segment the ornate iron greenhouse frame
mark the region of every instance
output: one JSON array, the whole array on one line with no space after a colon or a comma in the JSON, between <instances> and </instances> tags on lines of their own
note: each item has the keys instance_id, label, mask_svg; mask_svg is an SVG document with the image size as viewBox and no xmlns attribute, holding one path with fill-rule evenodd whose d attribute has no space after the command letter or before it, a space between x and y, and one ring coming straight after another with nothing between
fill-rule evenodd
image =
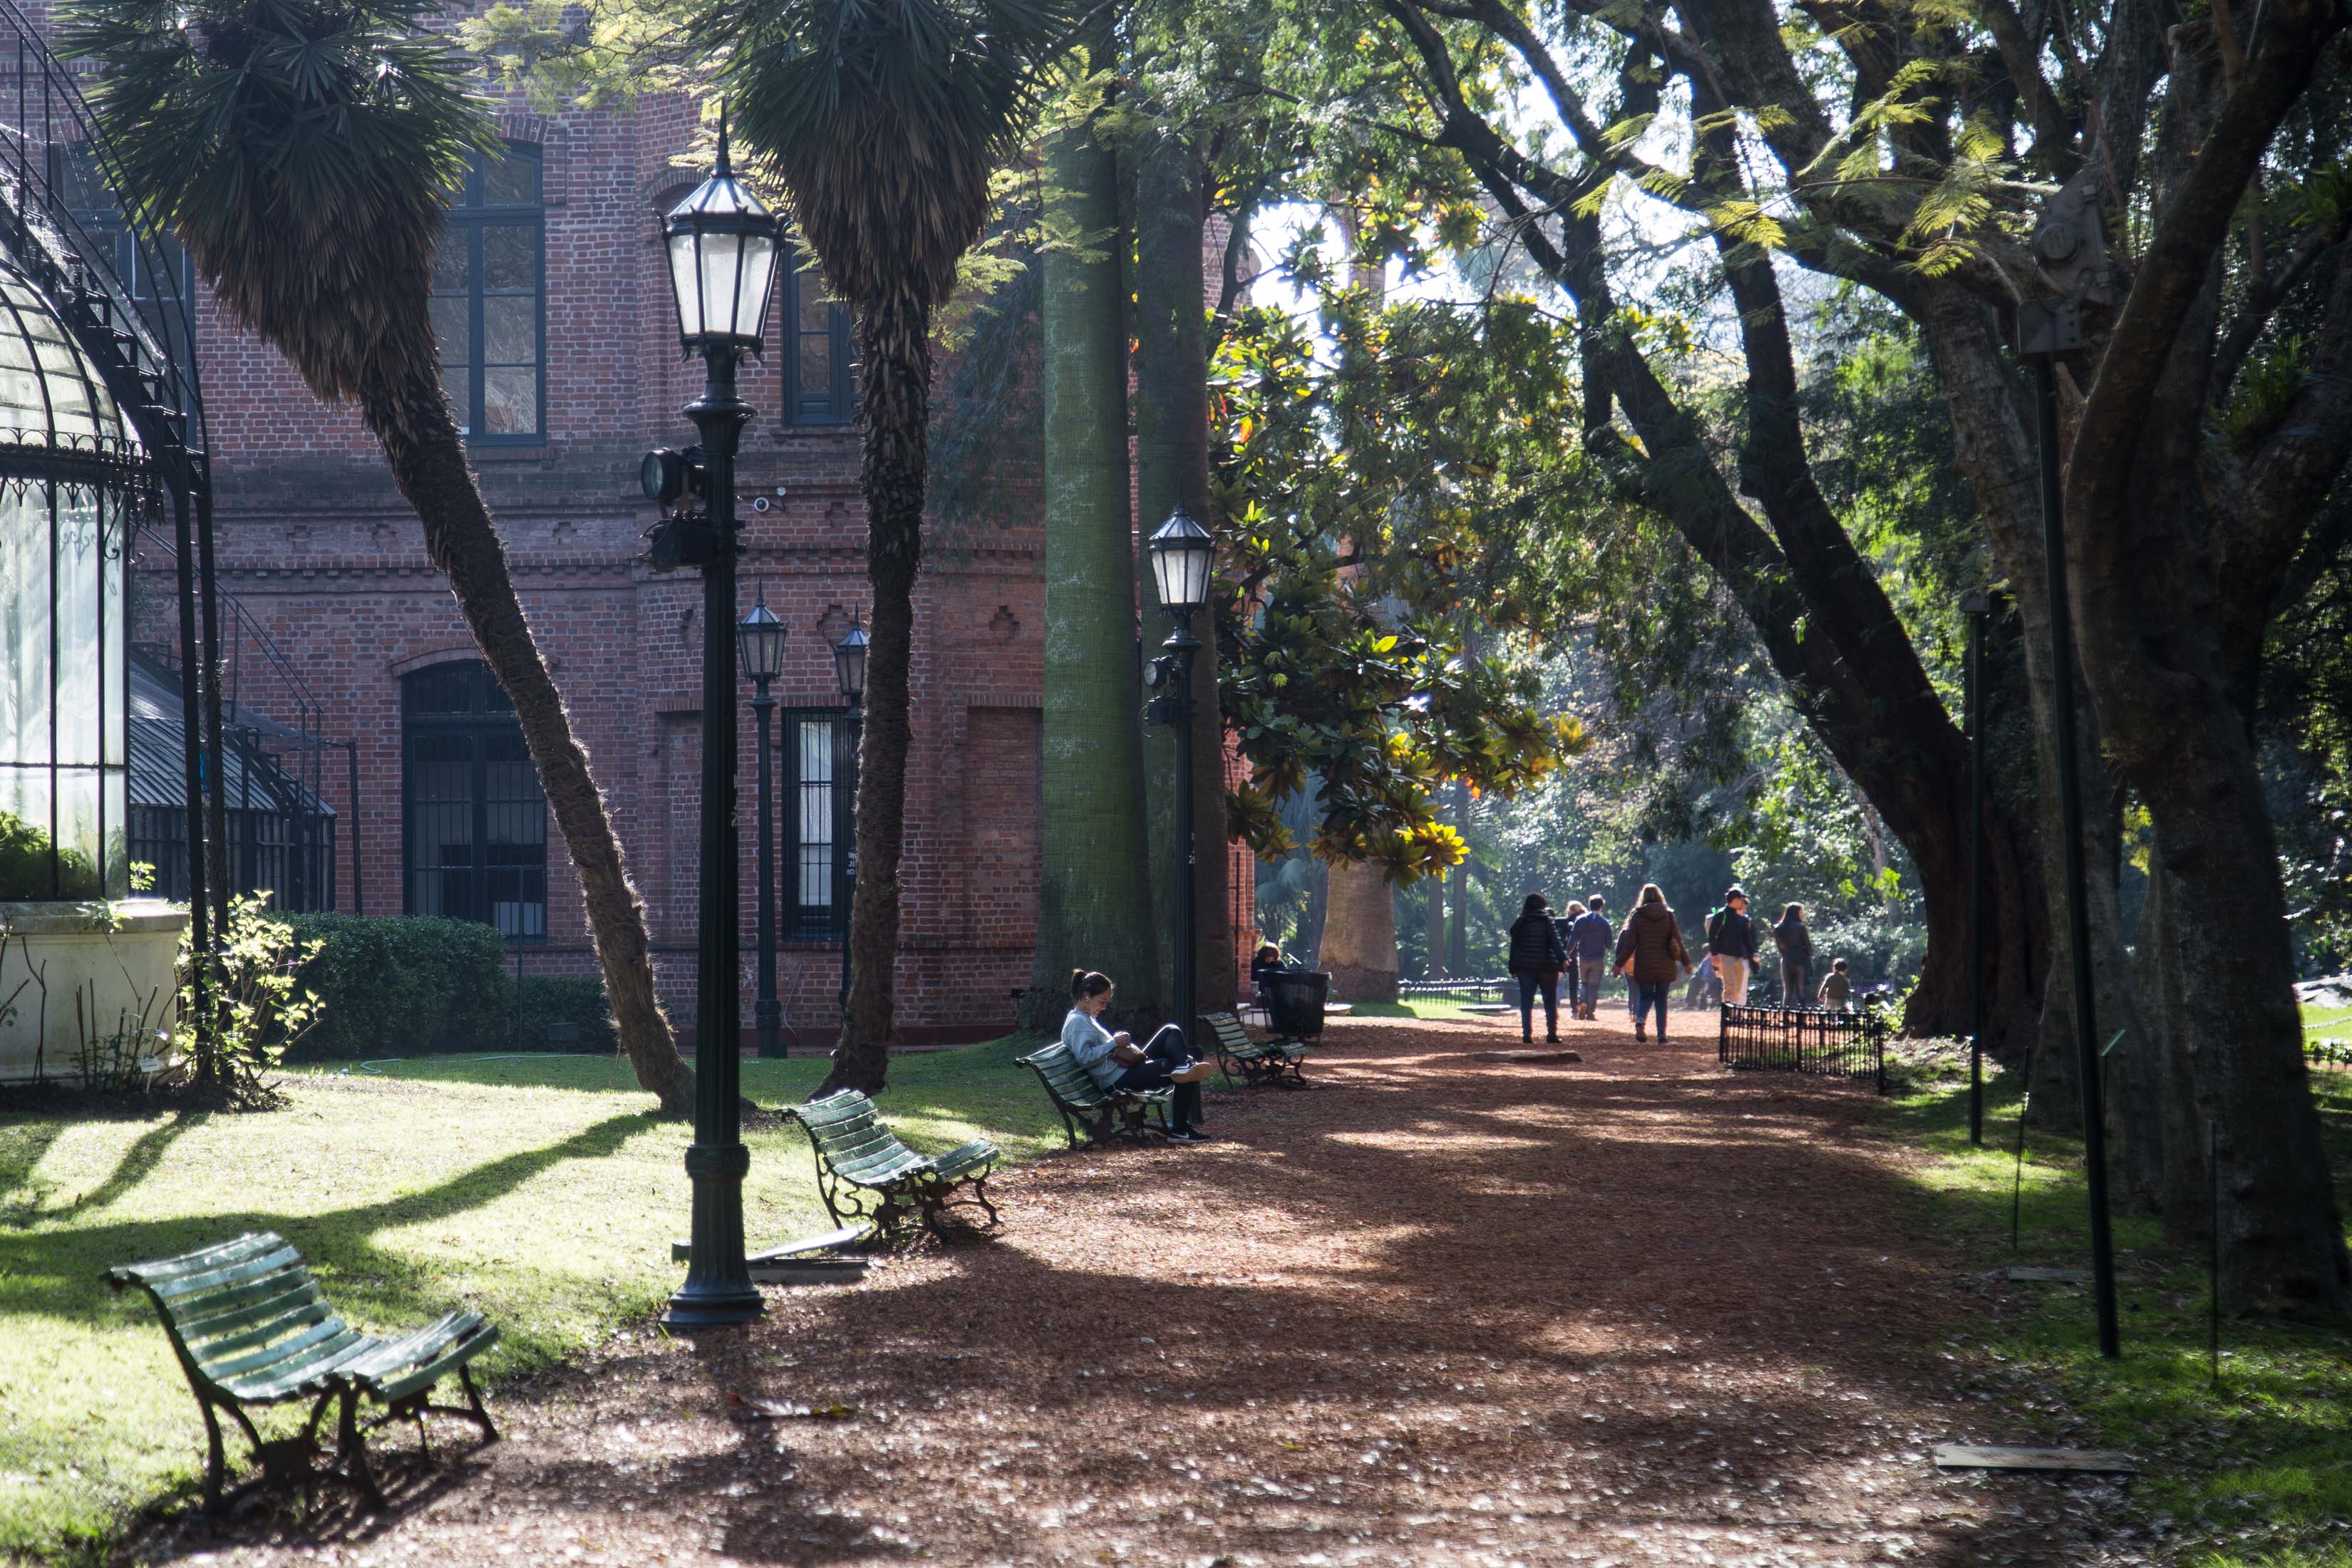
<instances>
[{"instance_id":1,"label":"ornate iron greenhouse frame","mask_svg":"<svg viewBox=\"0 0 2352 1568\"><path fill-rule=\"evenodd\" d=\"M211 973L226 918L224 803L205 758L224 753L220 667L222 601L216 586L210 465L202 394L192 349L194 313L175 256L146 216L117 207L104 231L93 230L68 202L63 172L73 158L111 195L121 188L120 163L73 79L75 71L54 56L36 24L13 0L0 0L0 118L13 97L14 121L0 129L0 251L47 302L144 450L99 437L85 444L0 428L0 473L12 484L99 485L136 500L121 542L126 569L136 527L168 532L175 562L191 947L207 960L194 964L192 1026L200 1058L212 1044ZM127 241L142 294L117 267L118 246Z\"/></svg>"}]
</instances>

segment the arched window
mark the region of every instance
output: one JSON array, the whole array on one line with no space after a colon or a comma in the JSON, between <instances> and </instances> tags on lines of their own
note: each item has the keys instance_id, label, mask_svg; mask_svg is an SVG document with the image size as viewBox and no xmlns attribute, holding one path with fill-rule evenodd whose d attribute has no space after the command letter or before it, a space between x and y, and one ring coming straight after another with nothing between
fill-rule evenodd
<instances>
[{"instance_id":1,"label":"arched window","mask_svg":"<svg viewBox=\"0 0 2352 1568\"><path fill-rule=\"evenodd\" d=\"M852 418L855 407L850 332L851 314L847 307L831 297L814 260L794 248L788 253L780 297L779 335L782 339L785 423L813 426L846 424Z\"/></svg>"},{"instance_id":2,"label":"arched window","mask_svg":"<svg viewBox=\"0 0 2352 1568\"><path fill-rule=\"evenodd\" d=\"M534 445L544 441L544 218L540 148L510 142L500 159L475 161L452 203L434 265L432 310L446 394L469 446Z\"/></svg>"},{"instance_id":3,"label":"arched window","mask_svg":"<svg viewBox=\"0 0 2352 1568\"><path fill-rule=\"evenodd\" d=\"M404 910L411 915L436 915L492 924L509 938L544 940L547 883L546 804L510 701L482 663L471 660L434 666L403 678L404 737Z\"/></svg>"}]
</instances>

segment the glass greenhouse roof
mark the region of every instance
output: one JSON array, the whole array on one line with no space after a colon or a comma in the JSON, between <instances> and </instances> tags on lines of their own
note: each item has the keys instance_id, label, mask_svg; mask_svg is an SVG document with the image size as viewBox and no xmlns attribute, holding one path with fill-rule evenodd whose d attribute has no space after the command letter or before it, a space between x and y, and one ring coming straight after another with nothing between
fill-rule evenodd
<instances>
[{"instance_id":1,"label":"glass greenhouse roof","mask_svg":"<svg viewBox=\"0 0 2352 1568\"><path fill-rule=\"evenodd\" d=\"M45 450L93 457L136 458L142 454L141 443L90 359L74 340L53 308L13 258L0 253L0 463L9 448Z\"/></svg>"}]
</instances>

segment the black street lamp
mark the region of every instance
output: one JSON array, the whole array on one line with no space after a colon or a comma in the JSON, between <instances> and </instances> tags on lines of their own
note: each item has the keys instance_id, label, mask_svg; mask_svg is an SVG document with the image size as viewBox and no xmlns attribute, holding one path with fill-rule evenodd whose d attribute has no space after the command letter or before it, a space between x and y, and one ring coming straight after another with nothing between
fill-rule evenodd
<instances>
[{"instance_id":1,"label":"black street lamp","mask_svg":"<svg viewBox=\"0 0 2352 1568\"><path fill-rule=\"evenodd\" d=\"M695 1136L684 1160L693 1190L688 1275L661 1317L674 1330L749 1322L765 1312L745 1260L740 1193L750 1157L740 1137L740 915L736 809L734 466L741 431L752 411L736 396L738 360L759 353L781 236L779 221L732 174L723 111L715 172L669 214L663 229L684 352L703 356L708 374L702 395L683 411L699 432L705 515L696 518L687 505L694 456L652 453L643 465L645 488L659 501L681 503L657 531L652 554L656 566L698 565L705 573Z\"/></svg>"},{"instance_id":2,"label":"black street lamp","mask_svg":"<svg viewBox=\"0 0 2352 1568\"><path fill-rule=\"evenodd\" d=\"M737 625L736 632L742 671L753 683L755 694L750 702L757 720L757 998L755 1005L755 1035L761 1058L772 1060L787 1055L781 1042L781 1010L776 986L772 728L775 701L768 689L780 673L788 628L765 605L762 586L753 606Z\"/></svg>"},{"instance_id":3,"label":"black street lamp","mask_svg":"<svg viewBox=\"0 0 2352 1568\"><path fill-rule=\"evenodd\" d=\"M1971 1005L1969 1132L1970 1145L1981 1147L1983 1140L1982 1039L1986 1019L1986 937L1984 816L1985 741L1983 727L1983 639L1986 622L1994 610L1991 594L1979 590L1963 596L1959 606L1969 624L1964 675L1966 725L1969 749L1970 847Z\"/></svg>"},{"instance_id":4,"label":"black street lamp","mask_svg":"<svg viewBox=\"0 0 2352 1568\"><path fill-rule=\"evenodd\" d=\"M833 647L838 686L845 705L845 762L841 770L850 805L844 827L847 841L845 855L845 874L840 894L843 925L838 1006L846 1017L851 979L851 938L849 916L856 875L856 805L859 749L862 734L862 703L866 682L868 639L854 615L852 626Z\"/></svg>"},{"instance_id":5,"label":"black street lamp","mask_svg":"<svg viewBox=\"0 0 2352 1568\"><path fill-rule=\"evenodd\" d=\"M1161 654L1147 667L1146 681L1155 693L1146 710L1149 721L1171 726L1174 732L1173 974L1174 1016L1190 1046L1194 1037L1196 993L1192 665L1200 642L1192 630L1192 614L1207 601L1215 552L1211 534L1179 507L1147 542L1160 600L1174 625Z\"/></svg>"}]
</instances>

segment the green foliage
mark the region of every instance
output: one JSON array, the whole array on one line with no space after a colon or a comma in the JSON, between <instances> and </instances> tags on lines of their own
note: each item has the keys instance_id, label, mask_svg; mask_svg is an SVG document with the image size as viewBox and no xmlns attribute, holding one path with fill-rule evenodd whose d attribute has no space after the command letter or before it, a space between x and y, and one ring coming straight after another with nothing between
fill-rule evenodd
<instances>
[{"instance_id":1,"label":"green foliage","mask_svg":"<svg viewBox=\"0 0 2352 1568\"><path fill-rule=\"evenodd\" d=\"M1565 390L1550 375L1549 323L1520 306L1471 313L1414 305L1373 311L1360 296L1339 296L1325 316L1340 346L1328 363L1298 319L1263 308L1239 311L1212 365L1222 558L1234 595L1219 613L1224 717L1254 773L1229 806L1235 830L1269 859L1295 844L1274 805L1317 784L1313 853L1328 861L1373 861L1400 884L1461 860L1460 835L1435 817L1431 791L1448 780L1502 795L1527 787L1587 743L1576 723L1538 710L1533 671L1506 658L1470 652L1467 633L1488 599L1480 584L1495 510L1530 503L1524 492L1542 480L1519 460L1535 458Z\"/></svg>"},{"instance_id":2,"label":"green foliage","mask_svg":"<svg viewBox=\"0 0 2352 1568\"><path fill-rule=\"evenodd\" d=\"M289 1055L288 1060L341 1060L440 1052L471 1052L500 1048L507 1037L512 995L504 946L497 931L485 924L433 917L370 917L327 913L300 913L270 917L310 949L300 979L321 997L324 1011L316 1027Z\"/></svg>"},{"instance_id":3,"label":"green foliage","mask_svg":"<svg viewBox=\"0 0 2352 1568\"><path fill-rule=\"evenodd\" d=\"M525 974L515 1010L521 1026L512 1040L513 1048L607 1055L617 1050L617 1036L601 976L540 976Z\"/></svg>"},{"instance_id":4,"label":"green foliage","mask_svg":"<svg viewBox=\"0 0 2352 1568\"><path fill-rule=\"evenodd\" d=\"M49 835L37 825L13 814L0 810L0 900L35 901L92 899L103 896L95 866L88 856L71 847L56 852Z\"/></svg>"},{"instance_id":5,"label":"green foliage","mask_svg":"<svg viewBox=\"0 0 2352 1568\"><path fill-rule=\"evenodd\" d=\"M267 910L268 894L246 894L232 899L227 923L208 974L213 1023L209 1039L198 1041L195 1067L197 1079L226 1104L240 1109L262 1109L276 1103L276 1094L261 1078L301 1042L320 1019L323 1005L306 970L320 957L322 942L306 937ZM188 941L192 927L184 929L179 963L182 1027L197 1015L194 953Z\"/></svg>"}]
</instances>

